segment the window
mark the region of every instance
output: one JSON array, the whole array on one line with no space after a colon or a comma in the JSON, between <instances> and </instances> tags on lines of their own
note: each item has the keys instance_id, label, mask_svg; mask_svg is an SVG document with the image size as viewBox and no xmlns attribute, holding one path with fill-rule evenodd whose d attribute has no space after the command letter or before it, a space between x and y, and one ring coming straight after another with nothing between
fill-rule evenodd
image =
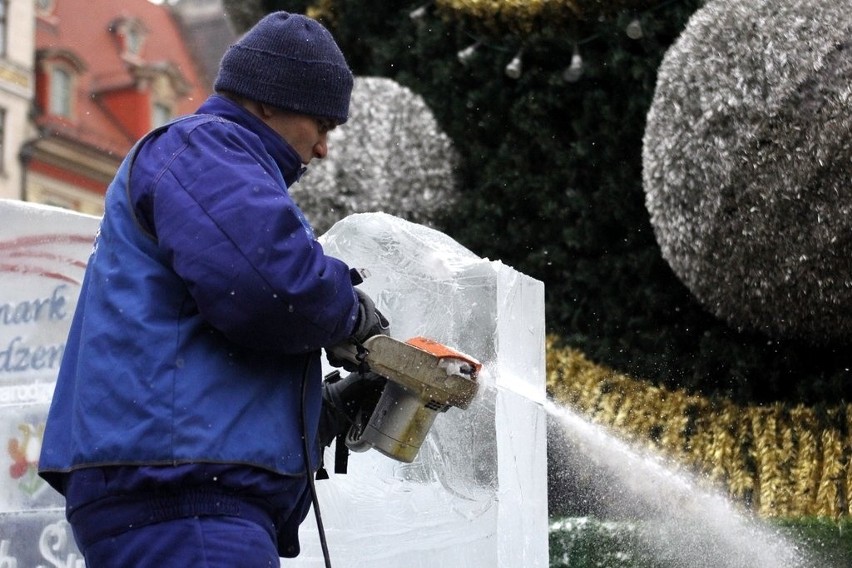
<instances>
[{"instance_id":1,"label":"window","mask_svg":"<svg viewBox=\"0 0 852 568\"><path fill-rule=\"evenodd\" d=\"M0 107L0 172L5 171L6 129L6 110Z\"/></svg>"},{"instance_id":2,"label":"window","mask_svg":"<svg viewBox=\"0 0 852 568\"><path fill-rule=\"evenodd\" d=\"M131 26L126 30L125 37L125 50L128 54L139 55L142 44L142 35L136 27Z\"/></svg>"},{"instance_id":3,"label":"window","mask_svg":"<svg viewBox=\"0 0 852 568\"><path fill-rule=\"evenodd\" d=\"M8 24L8 0L0 0L0 56L5 56L7 52Z\"/></svg>"},{"instance_id":4,"label":"window","mask_svg":"<svg viewBox=\"0 0 852 568\"><path fill-rule=\"evenodd\" d=\"M55 4L55 0L36 0L36 7L38 11L44 14L48 14L52 12Z\"/></svg>"},{"instance_id":5,"label":"window","mask_svg":"<svg viewBox=\"0 0 852 568\"><path fill-rule=\"evenodd\" d=\"M66 209L72 210L76 210L77 208L73 202L67 199L54 195L47 193L45 193L40 200L43 204Z\"/></svg>"},{"instance_id":6,"label":"window","mask_svg":"<svg viewBox=\"0 0 852 568\"><path fill-rule=\"evenodd\" d=\"M71 95L71 88L72 78L70 73L63 68L55 67L51 70L50 93L50 101L49 112L54 115L69 118L71 117L71 106L72 102Z\"/></svg>"},{"instance_id":7,"label":"window","mask_svg":"<svg viewBox=\"0 0 852 568\"><path fill-rule=\"evenodd\" d=\"M133 17L128 17L122 16L110 23L109 31L116 36L123 57L136 58L140 57L148 32L142 22Z\"/></svg>"},{"instance_id":8,"label":"window","mask_svg":"<svg viewBox=\"0 0 852 568\"><path fill-rule=\"evenodd\" d=\"M170 107L161 103L154 103L152 111L152 127L157 127L167 123L172 117L172 113Z\"/></svg>"}]
</instances>

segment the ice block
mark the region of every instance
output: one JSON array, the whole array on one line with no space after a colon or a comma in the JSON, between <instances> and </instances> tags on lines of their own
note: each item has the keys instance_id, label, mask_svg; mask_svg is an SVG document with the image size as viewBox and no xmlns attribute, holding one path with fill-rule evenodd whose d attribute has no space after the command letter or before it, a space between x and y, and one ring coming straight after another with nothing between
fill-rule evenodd
<instances>
[{"instance_id":1,"label":"ice block","mask_svg":"<svg viewBox=\"0 0 852 568\"><path fill-rule=\"evenodd\" d=\"M354 214L337 223L320 240L327 253L368 274L361 286L391 322L391 336L404 340L417 335L429 337L474 357L484 363L479 394L467 410L452 408L437 418L415 461L409 465L394 461L374 451L351 454L347 474L316 482L332 565L355 567L544 567L548 566L546 456L544 314L544 284L499 262L481 258L439 231L382 213ZM304 553L287 565L303 567L323 566L315 524L311 515L299 531ZM334 463L332 447L327 451L326 464Z\"/></svg>"}]
</instances>

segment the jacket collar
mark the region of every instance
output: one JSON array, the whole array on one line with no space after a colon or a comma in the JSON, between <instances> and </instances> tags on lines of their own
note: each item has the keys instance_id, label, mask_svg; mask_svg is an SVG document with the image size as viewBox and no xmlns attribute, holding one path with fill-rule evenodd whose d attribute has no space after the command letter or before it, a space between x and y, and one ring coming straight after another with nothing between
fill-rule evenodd
<instances>
[{"instance_id":1,"label":"jacket collar","mask_svg":"<svg viewBox=\"0 0 852 568\"><path fill-rule=\"evenodd\" d=\"M240 105L223 96L214 94L207 99L196 112L196 114L210 114L219 116L240 125L256 134L260 139L265 148L276 162L288 187L297 182L306 169L301 163L301 159L295 150L279 135L259 118Z\"/></svg>"}]
</instances>

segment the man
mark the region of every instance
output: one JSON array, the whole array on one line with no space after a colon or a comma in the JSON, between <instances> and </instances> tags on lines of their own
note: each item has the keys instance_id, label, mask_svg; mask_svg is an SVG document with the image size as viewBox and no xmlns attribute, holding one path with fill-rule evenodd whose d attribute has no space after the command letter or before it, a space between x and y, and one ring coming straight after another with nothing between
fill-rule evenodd
<instances>
[{"instance_id":1,"label":"man","mask_svg":"<svg viewBox=\"0 0 852 568\"><path fill-rule=\"evenodd\" d=\"M310 477L317 468L320 448L347 426L345 414L373 384L357 373L327 388L321 388L320 349L387 332L387 322L366 295L355 289L347 265L325 255L303 215L286 191L311 161L327 155L327 132L347 119L353 77L331 34L314 19L278 11L260 21L223 55L213 95L195 113L151 132L135 145L107 191L104 215L87 269L48 418L40 462L40 474L66 497L68 519L88 567L113 566L279 566L279 557L299 554L297 531L311 504ZM326 429L317 436L321 413Z\"/></svg>"}]
</instances>

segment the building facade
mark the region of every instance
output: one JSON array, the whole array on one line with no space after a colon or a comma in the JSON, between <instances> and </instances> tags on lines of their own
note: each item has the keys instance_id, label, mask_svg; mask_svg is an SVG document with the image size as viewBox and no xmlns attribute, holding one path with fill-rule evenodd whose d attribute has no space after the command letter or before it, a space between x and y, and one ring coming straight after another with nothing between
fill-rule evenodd
<instances>
[{"instance_id":1,"label":"building facade","mask_svg":"<svg viewBox=\"0 0 852 568\"><path fill-rule=\"evenodd\" d=\"M24 167L21 199L58 206L97 215L103 212L103 195L118 166L135 141L151 129L175 117L193 112L210 93L198 64L187 45L179 23L168 7L141 0L36 0L35 11L33 134L23 144L20 150Z\"/></svg>"},{"instance_id":2,"label":"building facade","mask_svg":"<svg viewBox=\"0 0 852 568\"><path fill-rule=\"evenodd\" d=\"M20 150L26 140L33 135L28 119L34 92L34 10L36 2L32 0L0 0L0 198L21 199L24 192Z\"/></svg>"},{"instance_id":3,"label":"building facade","mask_svg":"<svg viewBox=\"0 0 852 568\"><path fill-rule=\"evenodd\" d=\"M238 37L231 23L225 16L225 10L222 0L180 0L171 4L173 11L181 22L186 42L199 64L202 74L206 80L206 84L211 90L217 74L219 61L229 45L236 41Z\"/></svg>"}]
</instances>

